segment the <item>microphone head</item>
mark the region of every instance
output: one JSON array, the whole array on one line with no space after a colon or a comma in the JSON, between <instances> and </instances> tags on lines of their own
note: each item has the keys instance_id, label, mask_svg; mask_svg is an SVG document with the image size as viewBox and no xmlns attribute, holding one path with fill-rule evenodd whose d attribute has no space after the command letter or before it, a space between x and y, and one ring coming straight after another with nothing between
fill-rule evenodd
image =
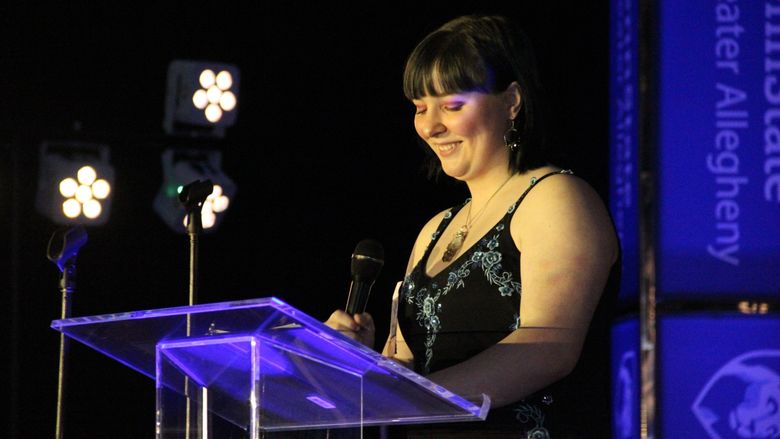
<instances>
[{"instance_id":1,"label":"microphone head","mask_svg":"<svg viewBox=\"0 0 780 439\"><path fill-rule=\"evenodd\" d=\"M351 274L353 279L359 279L363 281L373 282L378 276L384 263L384 252L383 247L378 241L371 239L364 239L358 243L352 255L351 266Z\"/></svg>"}]
</instances>

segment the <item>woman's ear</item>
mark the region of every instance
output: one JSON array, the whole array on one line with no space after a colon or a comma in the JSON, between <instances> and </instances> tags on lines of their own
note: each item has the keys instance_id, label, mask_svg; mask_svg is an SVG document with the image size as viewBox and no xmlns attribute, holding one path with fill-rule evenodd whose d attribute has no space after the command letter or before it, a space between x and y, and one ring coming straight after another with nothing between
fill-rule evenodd
<instances>
[{"instance_id":1,"label":"woman's ear","mask_svg":"<svg viewBox=\"0 0 780 439\"><path fill-rule=\"evenodd\" d=\"M519 85L516 81L512 81L504 93L506 98L506 102L510 113L510 119L513 120L517 117L522 107L522 93L521 89Z\"/></svg>"}]
</instances>

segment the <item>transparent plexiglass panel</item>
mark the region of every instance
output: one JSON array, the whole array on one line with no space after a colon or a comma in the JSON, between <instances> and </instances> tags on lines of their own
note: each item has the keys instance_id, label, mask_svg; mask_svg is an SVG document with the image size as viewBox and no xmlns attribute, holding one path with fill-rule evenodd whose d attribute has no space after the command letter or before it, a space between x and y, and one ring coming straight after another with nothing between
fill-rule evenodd
<instances>
[{"instance_id":1,"label":"transparent plexiglass panel","mask_svg":"<svg viewBox=\"0 0 780 439\"><path fill-rule=\"evenodd\" d=\"M484 420L490 401L484 396L466 399L447 390L333 330L310 316L275 298L258 299L56 320L52 327L155 380L158 394L157 423L158 437L178 437L172 432L205 427L212 414L248 432L252 438L259 432L375 425Z\"/></svg>"}]
</instances>

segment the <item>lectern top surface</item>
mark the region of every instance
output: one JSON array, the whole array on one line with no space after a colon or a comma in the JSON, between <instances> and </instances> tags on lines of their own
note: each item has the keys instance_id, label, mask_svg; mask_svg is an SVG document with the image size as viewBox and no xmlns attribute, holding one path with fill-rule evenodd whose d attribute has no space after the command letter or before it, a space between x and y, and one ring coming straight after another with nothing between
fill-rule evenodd
<instances>
[{"instance_id":1,"label":"lectern top surface","mask_svg":"<svg viewBox=\"0 0 780 439\"><path fill-rule=\"evenodd\" d=\"M273 297L72 318L52 321L53 328L156 380L157 387L184 394L181 376L210 391L211 398L222 401L216 412L237 425L244 425L248 418L245 414L248 400L263 414L265 428L272 429L361 424L435 422L485 419L489 405L488 399L472 403L338 332L316 319L278 299ZM286 396L281 399L263 397L256 401L258 392Z\"/></svg>"}]
</instances>

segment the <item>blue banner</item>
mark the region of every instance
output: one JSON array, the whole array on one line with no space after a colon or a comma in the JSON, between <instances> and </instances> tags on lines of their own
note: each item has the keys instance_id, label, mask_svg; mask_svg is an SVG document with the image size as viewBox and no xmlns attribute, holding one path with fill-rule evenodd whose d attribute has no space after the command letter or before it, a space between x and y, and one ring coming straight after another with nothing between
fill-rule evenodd
<instances>
[{"instance_id":1,"label":"blue banner","mask_svg":"<svg viewBox=\"0 0 780 439\"><path fill-rule=\"evenodd\" d=\"M637 316L632 316L619 321L613 324L611 338L612 342L611 361L612 417L612 438L617 439L638 439L640 435L640 403L641 399L640 388L640 328Z\"/></svg>"},{"instance_id":2,"label":"blue banner","mask_svg":"<svg viewBox=\"0 0 780 439\"><path fill-rule=\"evenodd\" d=\"M657 199L658 213L657 266L659 295L775 296L780 294L780 0L762 1L732 0L665 1L659 2L659 48L656 66L658 75L658 184Z\"/></svg>"},{"instance_id":3,"label":"blue banner","mask_svg":"<svg viewBox=\"0 0 780 439\"><path fill-rule=\"evenodd\" d=\"M620 239L623 255L623 271L620 294L620 299L624 301L637 299L639 291L639 277L638 189L639 154L638 145L639 128L638 117L639 94L638 35L638 9L637 0L611 0L610 50L610 201L610 210Z\"/></svg>"},{"instance_id":4,"label":"blue banner","mask_svg":"<svg viewBox=\"0 0 780 439\"><path fill-rule=\"evenodd\" d=\"M660 428L660 437L675 438L767 438L780 436L780 336L780 315L744 315L736 313L706 314L701 313L684 316L665 316L660 318L658 324L660 386L658 391Z\"/></svg>"}]
</instances>

